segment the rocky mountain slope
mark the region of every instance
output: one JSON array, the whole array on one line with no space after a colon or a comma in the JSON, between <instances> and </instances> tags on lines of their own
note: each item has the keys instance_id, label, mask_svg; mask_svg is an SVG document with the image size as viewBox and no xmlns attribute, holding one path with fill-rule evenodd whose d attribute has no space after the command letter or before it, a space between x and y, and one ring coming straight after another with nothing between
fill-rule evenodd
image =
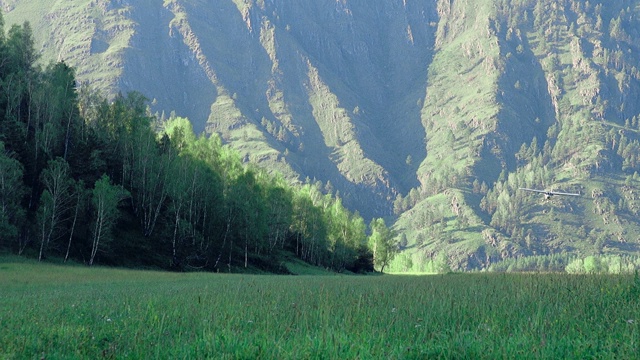
<instances>
[{"instance_id":1,"label":"rocky mountain slope","mask_svg":"<svg viewBox=\"0 0 640 360\"><path fill-rule=\"evenodd\" d=\"M78 0L66 1L0 0L6 23L30 21L45 60L63 60L76 67L79 80L109 94L137 90L150 97L152 111L188 116L197 131L218 132L248 160L282 173L291 180L318 179L366 217L383 216L395 219L404 252L397 266L419 270L442 253L453 268L486 268L503 259L557 253L584 255L637 254L640 237L638 198L640 75L640 1L528 0L391 0L385 1L347 0L221 0L213 3L197 0ZM553 198L549 201L521 191L520 187L555 189L582 193L580 199Z\"/></svg>"}]
</instances>

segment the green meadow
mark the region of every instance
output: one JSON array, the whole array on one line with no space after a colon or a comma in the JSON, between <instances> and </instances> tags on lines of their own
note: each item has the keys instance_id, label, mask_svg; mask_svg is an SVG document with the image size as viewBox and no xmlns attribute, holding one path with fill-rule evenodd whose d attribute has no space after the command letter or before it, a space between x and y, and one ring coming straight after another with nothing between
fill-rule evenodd
<instances>
[{"instance_id":1,"label":"green meadow","mask_svg":"<svg viewBox=\"0 0 640 360\"><path fill-rule=\"evenodd\" d=\"M413 359L435 358L452 359L511 358L553 359L562 358L636 358L640 350L640 281L637 275L489 274L457 274L422 276L368 276L314 275L290 276L196 273L177 273L41 264L15 257L4 257L0 262L0 359L122 358L147 359Z\"/></svg>"}]
</instances>

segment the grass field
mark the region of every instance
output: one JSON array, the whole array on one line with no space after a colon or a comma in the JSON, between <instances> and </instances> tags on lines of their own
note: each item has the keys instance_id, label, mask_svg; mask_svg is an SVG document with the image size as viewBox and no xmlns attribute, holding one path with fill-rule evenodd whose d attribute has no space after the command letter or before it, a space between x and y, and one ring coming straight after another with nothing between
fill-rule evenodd
<instances>
[{"instance_id":1,"label":"grass field","mask_svg":"<svg viewBox=\"0 0 640 360\"><path fill-rule=\"evenodd\" d=\"M312 359L537 358L553 359L562 358L635 358L640 350L640 280L633 276L586 276L551 274L455 274L431 276L303 276L233 275L195 273L183 274L39 264L19 258L3 257L0 262L0 359L27 358L119 358Z\"/></svg>"}]
</instances>

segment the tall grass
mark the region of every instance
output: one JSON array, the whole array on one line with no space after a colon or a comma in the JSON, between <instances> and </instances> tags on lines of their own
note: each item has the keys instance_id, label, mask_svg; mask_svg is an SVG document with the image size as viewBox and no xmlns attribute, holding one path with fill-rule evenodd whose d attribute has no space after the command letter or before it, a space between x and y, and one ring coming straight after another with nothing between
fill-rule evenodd
<instances>
[{"instance_id":1,"label":"tall grass","mask_svg":"<svg viewBox=\"0 0 640 360\"><path fill-rule=\"evenodd\" d=\"M544 275L522 274L487 274L416 276L290 276L223 275L198 273L183 274L43 265L21 261L5 260L0 265L0 358L259 358L296 359L319 358L389 358L393 359L446 358L634 358L639 352L640 280L631 276Z\"/></svg>"}]
</instances>

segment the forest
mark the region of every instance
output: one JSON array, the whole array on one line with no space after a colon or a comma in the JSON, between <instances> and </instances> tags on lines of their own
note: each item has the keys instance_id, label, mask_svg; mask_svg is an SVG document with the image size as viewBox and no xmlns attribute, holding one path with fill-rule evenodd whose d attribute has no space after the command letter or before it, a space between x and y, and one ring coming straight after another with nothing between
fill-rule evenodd
<instances>
[{"instance_id":1,"label":"forest","mask_svg":"<svg viewBox=\"0 0 640 360\"><path fill-rule=\"evenodd\" d=\"M76 80L74 69L62 62L41 66L29 22L0 31L0 217L0 252L17 254L44 260L48 258L70 260L90 265L98 264L169 269L179 271L200 270L224 272L251 271L288 273L283 261L290 257L331 270L361 272L384 269L396 252L393 233L381 219L373 219L368 226L360 215L346 209L337 195L327 191L320 182L291 183L280 176L271 175L256 166L244 164L238 152L225 145L216 134L196 136L187 118L152 114L144 96L136 91L109 99ZM0 15L0 28L5 28Z\"/></svg>"},{"instance_id":2,"label":"forest","mask_svg":"<svg viewBox=\"0 0 640 360\"><path fill-rule=\"evenodd\" d=\"M22 164L25 193L21 199L22 220L12 219L6 223L31 223L25 228L34 230L44 187L40 176L49 161L61 157L76 171L71 177L90 192L103 174L130 193L117 204L119 219L113 230L116 238L134 237L145 249L165 246L162 264L173 264L173 238L178 263L201 267L187 224L200 234L215 234L206 262L229 265L229 252L241 267L267 257L300 253L295 244L310 239L323 239L328 259L339 254L330 244L363 242L372 254L385 255L372 241L372 225L385 221L385 232L396 236L399 254L383 269L388 272L504 271L574 271L576 267L588 272L640 267L640 62L640 0L479 0L475 1L421 0L375 2L363 0L301 0L294 3L256 0L221 0L213 4L191 0L129 2L105 0L14 0L2 3L7 29L29 20L37 59L27 86L3 76L4 145L11 157ZM174 129L184 127L189 139L218 139L220 158L237 160L237 173L216 169L222 189L214 209L206 208L206 218L188 220L188 200L172 196L174 176L162 181L162 192L152 192L140 157L133 155L145 142L122 143L142 135L128 126L123 137L114 126L101 125L109 106L137 107L136 115L147 119L156 150L143 152L154 159L194 159L192 145L176 148ZM272 185L291 196L292 224L300 214L295 207L300 192L313 192L309 200L325 221L315 236L300 225L276 227L269 212L228 211L231 184L240 179L240 170L254 175L265 200ZM81 124L89 151L97 148L94 180L82 177L92 167L72 159L82 143L76 138L74 122L61 121L55 133L45 129L43 95L52 91L33 85L50 77L61 60L74 71ZM18 254L22 244L38 258L43 239L14 228L15 236L3 246ZM56 241L44 242L43 253L66 255L68 235L57 231ZM107 253L146 253L119 249L100 240L96 255L101 263L120 259ZM544 199L519 188L543 189L579 193L580 197ZM92 230L73 238L69 256L88 262L92 246L79 253L80 238L90 238ZM87 217L73 224L73 213L68 211L63 224L75 233L94 220L87 210L78 213ZM339 233L342 223L365 229L348 240ZM327 218L336 201L345 210L341 220ZM170 166L159 160L145 164L164 170ZM261 230L243 233L242 220ZM265 226L249 219L266 213ZM8 124L17 116L25 130ZM269 209L270 201L247 197ZM6 35L4 47L9 50L12 36ZM11 132L23 133L23 142Z\"/></svg>"}]
</instances>

